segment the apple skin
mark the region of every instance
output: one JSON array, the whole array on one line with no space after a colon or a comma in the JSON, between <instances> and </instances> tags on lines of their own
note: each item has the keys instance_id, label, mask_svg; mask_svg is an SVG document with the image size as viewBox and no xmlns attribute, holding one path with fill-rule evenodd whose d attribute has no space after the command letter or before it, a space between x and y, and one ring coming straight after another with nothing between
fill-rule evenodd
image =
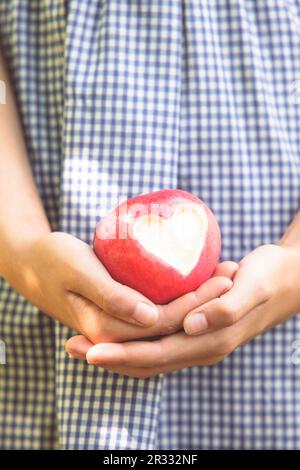
<instances>
[{"instance_id":1,"label":"apple skin","mask_svg":"<svg viewBox=\"0 0 300 470\"><path fill-rule=\"evenodd\" d=\"M101 219L96 228L94 239L94 251L99 259L109 272L113 279L138 291L156 304L165 304L187 293L195 290L212 276L219 259L221 251L221 236L219 227L214 215L205 203L194 195L185 191L176 189L165 189L148 194L140 195L124 202L111 212ZM156 256L145 250L143 245L129 235L125 239L118 236L114 238L108 235L102 235L116 227L115 233L119 234L120 223L128 227L140 215L136 213L130 223L126 214L134 204L150 206L150 204L166 204L170 209L170 213L162 215L167 218L172 215L174 208L179 204L186 203L190 201L201 205L207 215L207 231L202 251L194 268L186 276L182 273Z\"/></svg>"}]
</instances>

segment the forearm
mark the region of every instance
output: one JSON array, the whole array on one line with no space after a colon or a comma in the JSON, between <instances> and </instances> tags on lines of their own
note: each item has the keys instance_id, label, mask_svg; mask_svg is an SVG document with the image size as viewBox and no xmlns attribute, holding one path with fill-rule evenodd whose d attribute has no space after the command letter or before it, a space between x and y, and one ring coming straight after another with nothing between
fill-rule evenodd
<instances>
[{"instance_id":1,"label":"forearm","mask_svg":"<svg viewBox=\"0 0 300 470\"><path fill-rule=\"evenodd\" d=\"M0 106L0 248L0 276L5 276L7 265L11 263L12 258L21 247L50 230L49 224L36 188L27 157L25 144L13 94L3 57L0 50L0 80L4 80L6 87L6 103ZM16 256L12 262L17 263Z\"/></svg>"},{"instance_id":2,"label":"forearm","mask_svg":"<svg viewBox=\"0 0 300 470\"><path fill-rule=\"evenodd\" d=\"M294 218L286 230L281 238L278 243L280 245L288 246L300 249L300 211L299 211Z\"/></svg>"}]
</instances>

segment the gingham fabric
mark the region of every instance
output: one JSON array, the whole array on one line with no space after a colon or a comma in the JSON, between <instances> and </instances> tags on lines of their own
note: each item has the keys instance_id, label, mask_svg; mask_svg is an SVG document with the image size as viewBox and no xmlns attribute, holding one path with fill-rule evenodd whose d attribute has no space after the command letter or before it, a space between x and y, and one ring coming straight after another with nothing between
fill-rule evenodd
<instances>
[{"instance_id":1,"label":"gingham fabric","mask_svg":"<svg viewBox=\"0 0 300 470\"><path fill-rule=\"evenodd\" d=\"M300 206L300 4L295 0L68 0L0 0L0 22L1 40L14 83L35 179L53 228L68 232L90 243L96 221L121 200L138 194L171 187L185 189L204 199L214 211L220 224L223 240L222 259L238 260L259 244L276 242ZM128 449L179 448L200 449L232 448L237 449L300 448L300 367L291 361L293 341L300 339L300 318L296 317L241 347L220 364L210 367L195 367L148 380L127 378L67 357L63 345L72 332L48 318L1 281L1 338L6 342L7 364L1 366L0 401L0 448Z\"/></svg>"}]
</instances>

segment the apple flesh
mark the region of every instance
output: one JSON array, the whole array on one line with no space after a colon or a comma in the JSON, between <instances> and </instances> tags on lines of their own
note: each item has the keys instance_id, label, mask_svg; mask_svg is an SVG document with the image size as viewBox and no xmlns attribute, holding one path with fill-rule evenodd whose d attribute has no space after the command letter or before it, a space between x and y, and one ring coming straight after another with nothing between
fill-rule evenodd
<instances>
[{"instance_id":1,"label":"apple flesh","mask_svg":"<svg viewBox=\"0 0 300 470\"><path fill-rule=\"evenodd\" d=\"M219 226L214 215L205 203L192 194L181 190L167 189L135 197L122 203L113 211L101 219L96 228L94 239L94 250L97 256L115 280L135 289L157 304L164 304L184 294L194 290L211 277L219 260L221 249L221 238Z\"/></svg>"}]
</instances>

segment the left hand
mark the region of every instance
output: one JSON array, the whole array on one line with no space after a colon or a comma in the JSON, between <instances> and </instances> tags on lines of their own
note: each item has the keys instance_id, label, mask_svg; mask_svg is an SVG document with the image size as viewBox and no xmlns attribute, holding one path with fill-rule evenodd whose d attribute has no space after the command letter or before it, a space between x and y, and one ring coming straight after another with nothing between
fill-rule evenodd
<instances>
[{"instance_id":1,"label":"left hand","mask_svg":"<svg viewBox=\"0 0 300 470\"><path fill-rule=\"evenodd\" d=\"M300 249L290 246L270 245L259 246L242 259L233 280L233 287L220 297L212 299L187 314L183 324L185 332L178 332L153 341L130 341L126 343L110 343L94 345L82 337L81 350L82 357L86 357L87 362L124 375L144 378L188 367L210 365L216 364L227 356L240 345L247 342L264 331L286 320L300 311Z\"/></svg>"}]
</instances>

